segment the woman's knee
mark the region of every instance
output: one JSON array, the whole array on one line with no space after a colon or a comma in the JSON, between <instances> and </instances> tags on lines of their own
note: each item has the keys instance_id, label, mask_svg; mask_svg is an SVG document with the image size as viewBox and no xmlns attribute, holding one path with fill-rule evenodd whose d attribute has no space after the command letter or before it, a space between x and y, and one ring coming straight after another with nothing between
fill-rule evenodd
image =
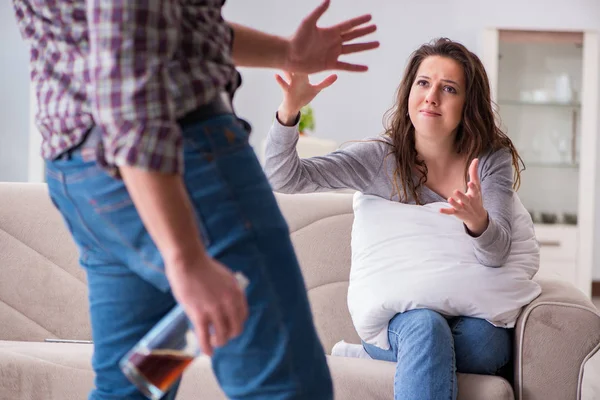
<instances>
[{"instance_id":1,"label":"woman's knee","mask_svg":"<svg viewBox=\"0 0 600 400\"><path fill-rule=\"evenodd\" d=\"M394 333L403 338L416 337L423 341L436 341L442 338L446 338L451 337L451 333L450 328L445 318L440 314L434 311L427 309L415 309L396 315L390 322L389 327L389 331Z\"/></svg>"},{"instance_id":2,"label":"woman's knee","mask_svg":"<svg viewBox=\"0 0 600 400\"><path fill-rule=\"evenodd\" d=\"M428 309L419 309L397 315L390 323L389 336L392 350L397 360L401 361L403 368L413 369L424 368L435 368L434 365L441 366L448 371L454 371L455 361L452 334L448 323L444 317L438 313ZM416 367L421 365L426 367Z\"/></svg>"},{"instance_id":3,"label":"woman's knee","mask_svg":"<svg viewBox=\"0 0 600 400\"><path fill-rule=\"evenodd\" d=\"M513 330L496 327L484 320L475 318L468 318L462 317L453 328L457 367L459 372L485 374L494 374L509 362L512 354L512 338Z\"/></svg>"}]
</instances>

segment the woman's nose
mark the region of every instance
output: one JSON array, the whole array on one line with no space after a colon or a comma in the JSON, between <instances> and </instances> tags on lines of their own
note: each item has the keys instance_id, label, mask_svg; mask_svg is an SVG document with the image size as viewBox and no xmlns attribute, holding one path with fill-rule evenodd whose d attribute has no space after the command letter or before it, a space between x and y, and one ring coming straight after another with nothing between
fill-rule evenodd
<instances>
[{"instance_id":1,"label":"woman's nose","mask_svg":"<svg viewBox=\"0 0 600 400\"><path fill-rule=\"evenodd\" d=\"M426 103L436 105L440 104L439 103L439 101L437 89L434 85L434 87L431 87L427 94L425 98Z\"/></svg>"}]
</instances>

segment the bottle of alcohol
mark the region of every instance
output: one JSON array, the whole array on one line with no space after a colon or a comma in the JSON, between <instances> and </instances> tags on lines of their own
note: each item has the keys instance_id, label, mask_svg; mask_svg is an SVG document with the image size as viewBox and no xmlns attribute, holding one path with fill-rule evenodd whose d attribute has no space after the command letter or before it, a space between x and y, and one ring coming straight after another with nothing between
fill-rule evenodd
<instances>
[{"instance_id":1,"label":"bottle of alcohol","mask_svg":"<svg viewBox=\"0 0 600 400\"><path fill-rule=\"evenodd\" d=\"M185 370L194 359L201 354L196 335L190 322L181 306L177 305L130 350L120 361L120 368L128 379L137 386L140 391L151 400L159 400L181 376ZM247 278L242 273L236 273L235 278L242 289L246 288L248 284Z\"/></svg>"}]
</instances>

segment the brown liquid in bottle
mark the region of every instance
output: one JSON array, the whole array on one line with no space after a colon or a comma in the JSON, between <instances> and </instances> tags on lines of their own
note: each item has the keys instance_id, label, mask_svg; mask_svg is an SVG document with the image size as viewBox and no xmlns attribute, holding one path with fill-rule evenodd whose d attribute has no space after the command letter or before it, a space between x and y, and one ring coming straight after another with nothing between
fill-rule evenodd
<instances>
[{"instance_id":1,"label":"brown liquid in bottle","mask_svg":"<svg viewBox=\"0 0 600 400\"><path fill-rule=\"evenodd\" d=\"M159 350L154 350L148 354L143 354L136 352L129 357L129 361L135 366L141 375L150 383L162 391L167 391L171 386L181 375L187 366L193 361L193 357L185 353L175 350L170 350L163 349Z\"/></svg>"}]
</instances>

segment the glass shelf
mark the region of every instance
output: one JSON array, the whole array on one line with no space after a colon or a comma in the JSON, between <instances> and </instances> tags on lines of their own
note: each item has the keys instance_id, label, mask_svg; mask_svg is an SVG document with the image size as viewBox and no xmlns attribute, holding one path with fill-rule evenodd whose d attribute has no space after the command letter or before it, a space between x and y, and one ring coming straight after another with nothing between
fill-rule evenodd
<instances>
[{"instance_id":1,"label":"glass shelf","mask_svg":"<svg viewBox=\"0 0 600 400\"><path fill-rule=\"evenodd\" d=\"M527 161L525 158L523 161L525 165L526 169L531 167L540 168L570 168L575 169L579 167L579 162L554 162L532 161Z\"/></svg>"},{"instance_id":2,"label":"glass shelf","mask_svg":"<svg viewBox=\"0 0 600 400\"><path fill-rule=\"evenodd\" d=\"M553 101L541 102L532 101L510 100L499 100L498 103L501 107L502 105L513 106L526 106L549 107L564 108L575 109L579 109L582 105L579 103L565 103Z\"/></svg>"}]
</instances>

